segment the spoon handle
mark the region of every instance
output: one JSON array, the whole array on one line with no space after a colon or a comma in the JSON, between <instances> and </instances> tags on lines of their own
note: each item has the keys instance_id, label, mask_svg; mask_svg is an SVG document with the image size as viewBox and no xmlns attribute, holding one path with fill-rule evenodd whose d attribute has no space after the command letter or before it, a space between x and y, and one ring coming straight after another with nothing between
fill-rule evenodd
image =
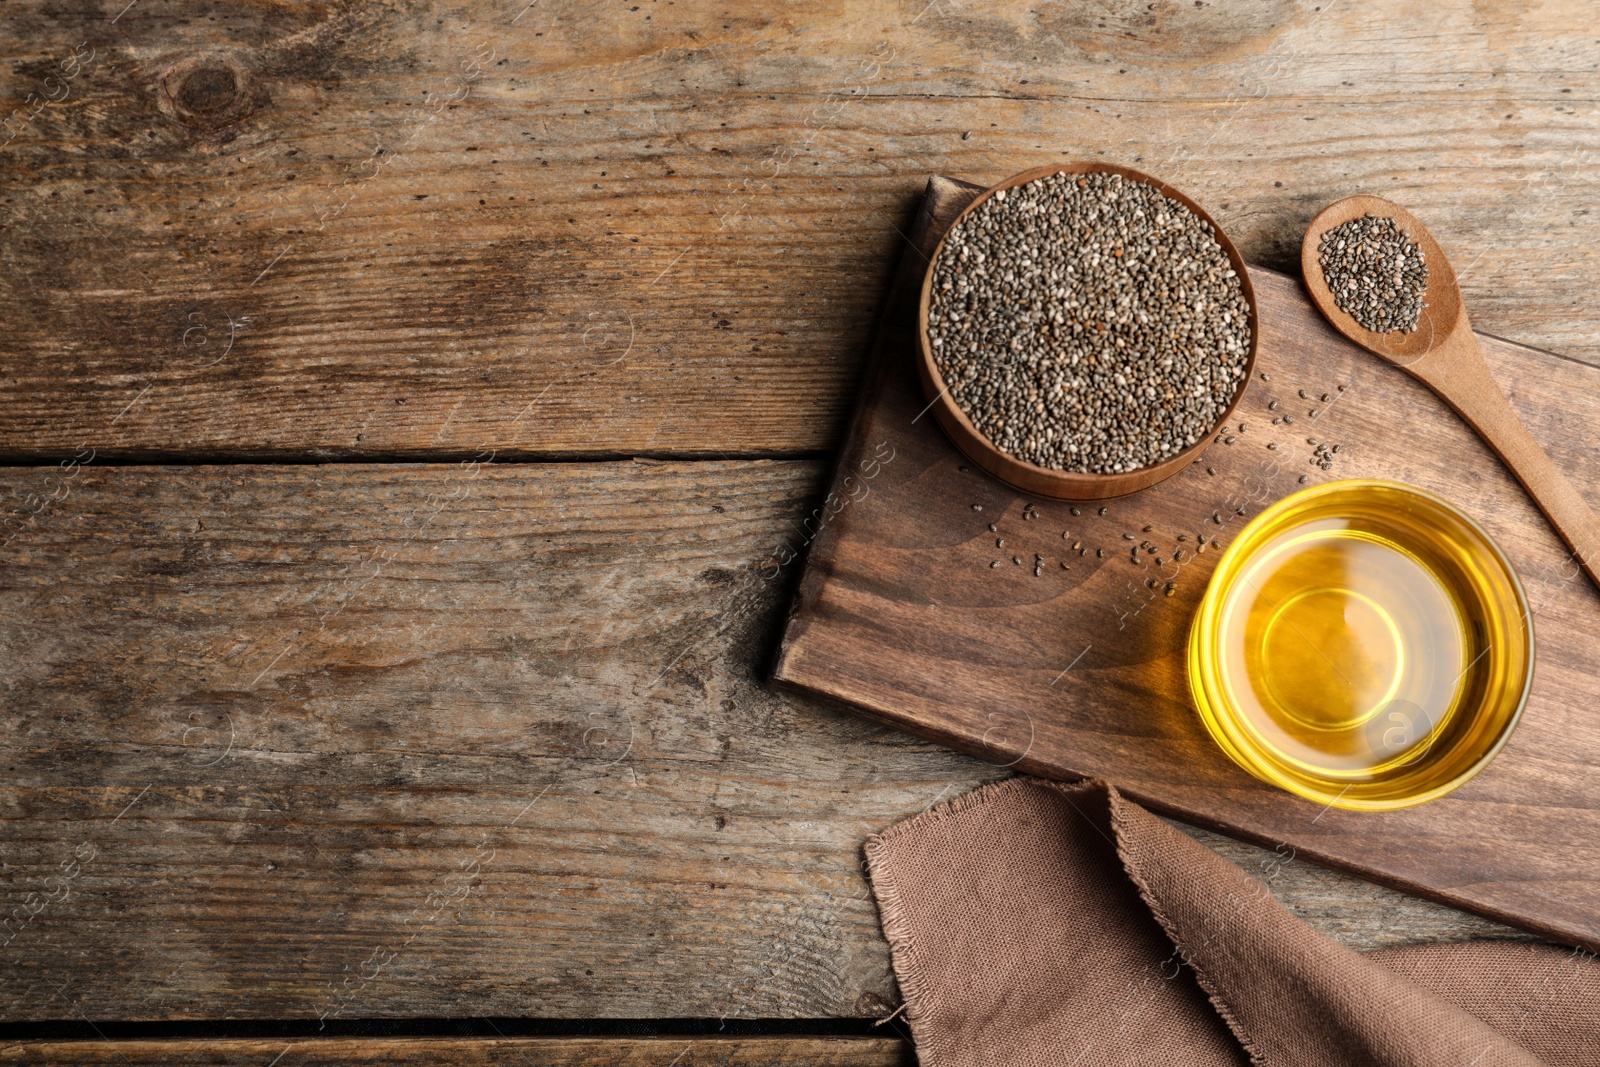
<instances>
[{"instance_id":1,"label":"spoon handle","mask_svg":"<svg viewBox=\"0 0 1600 1067\"><path fill-rule=\"evenodd\" d=\"M1529 493L1559 535L1572 550L1572 557L1600 588L1600 519L1565 475L1527 431L1489 371L1471 329L1456 330L1450 341L1433 351L1409 369L1447 402L1492 448Z\"/></svg>"}]
</instances>

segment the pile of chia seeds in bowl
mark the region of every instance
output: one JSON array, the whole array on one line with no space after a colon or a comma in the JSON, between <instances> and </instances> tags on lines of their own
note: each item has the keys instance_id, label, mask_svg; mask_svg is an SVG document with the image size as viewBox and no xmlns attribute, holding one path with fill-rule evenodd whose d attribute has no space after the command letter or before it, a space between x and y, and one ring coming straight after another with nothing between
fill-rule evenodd
<instances>
[{"instance_id":1,"label":"pile of chia seeds in bowl","mask_svg":"<svg viewBox=\"0 0 1600 1067\"><path fill-rule=\"evenodd\" d=\"M932 355L951 397L979 432L1001 451L1042 468L1108 475L1136 470L1168 459L1207 437L1244 383L1253 326L1243 287L1210 223L1150 185L1112 173L1057 173L993 194L951 229L934 264L927 329Z\"/></svg>"}]
</instances>

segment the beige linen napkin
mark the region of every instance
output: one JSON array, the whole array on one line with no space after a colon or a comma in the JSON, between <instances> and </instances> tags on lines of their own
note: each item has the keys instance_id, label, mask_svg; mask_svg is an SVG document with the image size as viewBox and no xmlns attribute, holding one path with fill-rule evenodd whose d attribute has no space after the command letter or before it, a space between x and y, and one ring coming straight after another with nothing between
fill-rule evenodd
<instances>
[{"instance_id":1,"label":"beige linen napkin","mask_svg":"<svg viewBox=\"0 0 1600 1067\"><path fill-rule=\"evenodd\" d=\"M1099 782L1061 784L1015 777L898 824L867 843L867 862L922 1067L1146 1065L1238 1065L1464 1067L1600 1064L1600 965L1593 953L1523 942L1476 942L1355 954L1311 930L1274 900L1265 885Z\"/></svg>"}]
</instances>

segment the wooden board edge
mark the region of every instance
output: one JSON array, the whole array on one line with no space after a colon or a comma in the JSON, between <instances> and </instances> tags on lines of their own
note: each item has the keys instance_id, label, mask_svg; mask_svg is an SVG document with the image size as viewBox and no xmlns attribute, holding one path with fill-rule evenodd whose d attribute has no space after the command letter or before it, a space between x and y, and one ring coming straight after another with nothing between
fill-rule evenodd
<instances>
[{"instance_id":1,"label":"wooden board edge","mask_svg":"<svg viewBox=\"0 0 1600 1067\"><path fill-rule=\"evenodd\" d=\"M857 394L820 512L841 492L849 472L864 447L863 417L880 387L884 360L889 358L888 334L892 329L890 310L918 287L923 270L917 261L934 221L934 211L941 198L966 191L975 196L983 187L935 174L928 179L904 243L899 264L879 312L873 338L860 374ZM791 652L807 627L806 610L820 594L831 569L835 541L844 512L832 520L824 513L819 529L800 559L801 577L789 607L768 678L775 683L787 679L791 669Z\"/></svg>"},{"instance_id":2,"label":"wooden board edge","mask_svg":"<svg viewBox=\"0 0 1600 1067\"><path fill-rule=\"evenodd\" d=\"M1312 843L1296 842L1294 856L1327 869L1339 871L1400 892L1486 918L1560 944L1600 953L1600 939L1580 930L1528 918L1442 889L1421 884L1376 868L1366 868L1323 852ZM1096 776L1066 768L1045 765L1025 757L1014 762L997 763L978 740L856 702L842 690L831 690L809 681L786 679L775 684L780 689L967 755L996 767L1055 781L1083 781ZM1265 849L1273 850L1285 843L1282 838L1259 832L1245 826L1187 811L1137 787L1105 779L1126 796L1154 813Z\"/></svg>"}]
</instances>

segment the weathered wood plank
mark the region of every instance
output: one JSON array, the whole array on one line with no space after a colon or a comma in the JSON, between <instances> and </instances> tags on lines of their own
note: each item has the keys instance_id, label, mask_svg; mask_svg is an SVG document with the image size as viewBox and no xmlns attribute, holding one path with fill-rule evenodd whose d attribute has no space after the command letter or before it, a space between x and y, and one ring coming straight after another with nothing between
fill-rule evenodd
<instances>
[{"instance_id":1,"label":"weathered wood plank","mask_svg":"<svg viewBox=\"0 0 1600 1067\"><path fill-rule=\"evenodd\" d=\"M348 1038L288 1041L247 1039L28 1042L0 1046L0 1064L162 1065L186 1067L204 1065L255 1067L270 1063L283 1067L339 1067L358 1064L452 1064L468 1067L515 1065L522 1067L783 1067L912 1067L916 1061L908 1043L890 1038L718 1038L591 1039L587 1038L368 1039Z\"/></svg>"},{"instance_id":2,"label":"weathered wood plank","mask_svg":"<svg viewBox=\"0 0 1600 1067\"><path fill-rule=\"evenodd\" d=\"M887 1015L897 997L858 854L866 835L1006 771L771 689L763 682L794 568L770 579L774 554L802 541L825 470L815 462L82 468L0 555L0 903L0 1019L370 1018L375 1017L820 1017ZM1242 846L1229 846L1292 906L1356 947L1492 932L1492 925ZM46 471L9 469L0 484L51 492Z\"/></svg>"},{"instance_id":3,"label":"weathered wood plank","mask_svg":"<svg viewBox=\"0 0 1600 1067\"><path fill-rule=\"evenodd\" d=\"M1418 212L1455 257L1479 328L1600 362L1600 322L1589 280L1600 274L1600 48L1585 4L1300 2L1004 5L982 0L807 3L747 11L699 0L587 3L565 0L265 2L223 8L141 0L135 6L25 3L2 26L5 176L0 215L7 343L0 357L0 457L57 459L89 446L101 456L414 457L475 455L791 454L836 443L903 222L931 172L992 180L1048 159L1115 157L1163 176L1207 204L1253 262L1289 269L1303 226L1321 205L1354 191L1382 192Z\"/></svg>"}]
</instances>

